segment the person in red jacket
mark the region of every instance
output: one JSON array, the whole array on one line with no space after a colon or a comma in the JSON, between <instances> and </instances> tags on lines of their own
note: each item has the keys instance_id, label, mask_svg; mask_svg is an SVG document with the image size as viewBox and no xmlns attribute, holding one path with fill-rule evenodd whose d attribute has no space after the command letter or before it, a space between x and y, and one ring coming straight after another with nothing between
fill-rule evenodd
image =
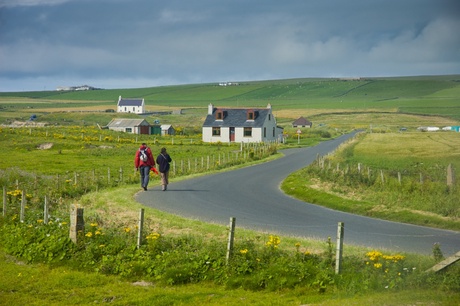
<instances>
[{"instance_id":1,"label":"person in red jacket","mask_svg":"<svg viewBox=\"0 0 460 306\"><path fill-rule=\"evenodd\" d=\"M141 147L136 152L134 162L136 170L140 172L141 186L146 192L149 181L149 176L151 168L155 166L155 162L150 148L145 144L147 143L142 143Z\"/></svg>"}]
</instances>

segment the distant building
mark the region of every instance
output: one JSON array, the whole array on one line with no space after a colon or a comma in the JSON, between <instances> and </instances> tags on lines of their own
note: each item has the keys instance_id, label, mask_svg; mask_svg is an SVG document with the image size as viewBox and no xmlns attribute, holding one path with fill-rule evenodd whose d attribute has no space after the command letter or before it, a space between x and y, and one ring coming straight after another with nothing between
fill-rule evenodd
<instances>
[{"instance_id":1,"label":"distant building","mask_svg":"<svg viewBox=\"0 0 460 306\"><path fill-rule=\"evenodd\" d=\"M147 134L147 135L151 134L151 127L149 123L145 120L143 119L113 119L107 124L107 128L111 130L129 133L136 134Z\"/></svg>"},{"instance_id":2,"label":"distant building","mask_svg":"<svg viewBox=\"0 0 460 306\"><path fill-rule=\"evenodd\" d=\"M161 134L162 136L169 135L175 135L175 129L171 126L173 125L162 125L160 126L161 128Z\"/></svg>"},{"instance_id":3,"label":"distant building","mask_svg":"<svg viewBox=\"0 0 460 306\"><path fill-rule=\"evenodd\" d=\"M292 127L306 127L311 128L312 126L312 122L311 122L305 118L304 117L300 117L292 123Z\"/></svg>"},{"instance_id":4,"label":"distant building","mask_svg":"<svg viewBox=\"0 0 460 306\"><path fill-rule=\"evenodd\" d=\"M118 100L117 107L117 112L122 113L130 113L141 114L145 113L145 104L144 99L123 98L120 95Z\"/></svg>"},{"instance_id":5,"label":"distant building","mask_svg":"<svg viewBox=\"0 0 460 306\"><path fill-rule=\"evenodd\" d=\"M93 90L97 90L100 88L96 88L91 86L86 85L82 85L80 86L61 86L56 88L56 91L84 91Z\"/></svg>"}]
</instances>

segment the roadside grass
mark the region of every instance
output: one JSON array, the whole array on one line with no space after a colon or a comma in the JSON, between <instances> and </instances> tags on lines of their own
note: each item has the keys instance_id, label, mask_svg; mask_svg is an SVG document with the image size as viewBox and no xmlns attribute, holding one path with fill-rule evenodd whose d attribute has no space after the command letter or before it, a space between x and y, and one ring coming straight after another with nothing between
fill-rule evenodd
<instances>
[{"instance_id":1,"label":"roadside grass","mask_svg":"<svg viewBox=\"0 0 460 306\"><path fill-rule=\"evenodd\" d=\"M363 284L365 280L355 273L353 267L347 264L349 259L360 257L371 249L345 245L344 254L344 273L336 281L340 286L333 290L319 291L315 288L301 287L292 289L260 290L250 290L238 287L229 289L228 286L216 284L211 280L198 283L171 286L147 279L130 279L86 271L77 266L70 266L57 263L52 265L40 264L27 264L0 251L0 300L2 305L57 305L68 304L81 305L110 303L114 305L238 305L242 304L259 305L301 305L305 304L326 305L379 305L383 300L388 305L412 304L419 303L423 304L454 305L460 300L460 293L450 290L441 291L417 285L395 289L364 290ZM189 235L206 237L207 240L218 239L225 245L228 230L225 225L209 224L187 219L142 206L134 200L134 195L139 189L134 186L127 186L120 188L112 188L84 195L79 203L85 208L87 222L99 222L106 227L112 226L116 227L135 226L137 211L141 207L145 209L146 223L161 231L163 236L178 236ZM280 237L281 241L280 248L295 250L295 244L299 243L312 253L323 254L328 248L326 241L313 240L297 237ZM418 270L423 270L434 264L433 258L414 254L403 254L407 256L406 263L408 267L416 266ZM268 236L269 233L256 232L236 227L236 243L243 243L254 236ZM419 283L428 282L435 286L438 278L430 279L420 274L417 278Z\"/></svg>"},{"instance_id":2,"label":"roadside grass","mask_svg":"<svg viewBox=\"0 0 460 306\"><path fill-rule=\"evenodd\" d=\"M147 282L129 282L115 276L107 276L96 273L78 271L62 267L51 268L45 265L26 265L0 252L0 270L3 274L0 278L0 305L92 305L96 304L127 305L297 305L313 304L318 305L381 305L384 300L384 305L412 305L416 304L457 305L460 298L460 292L441 293L437 290L414 290L408 289L390 293L380 292L368 292L364 294L349 294L340 292L318 293L307 291L301 288L292 290L282 290L275 292L262 292L239 289L228 290L224 287L208 283L193 284L176 286L160 286Z\"/></svg>"},{"instance_id":3,"label":"roadside grass","mask_svg":"<svg viewBox=\"0 0 460 306\"><path fill-rule=\"evenodd\" d=\"M289 176L282 184L282 188L286 193L305 201L348 212L401 222L455 230L460 230L459 189L457 181L452 188L447 188L447 168L450 163L455 170L460 169L458 154L460 150L460 141L457 133L450 132L420 133L384 133L362 134L340 148L333 154Z\"/></svg>"}]
</instances>

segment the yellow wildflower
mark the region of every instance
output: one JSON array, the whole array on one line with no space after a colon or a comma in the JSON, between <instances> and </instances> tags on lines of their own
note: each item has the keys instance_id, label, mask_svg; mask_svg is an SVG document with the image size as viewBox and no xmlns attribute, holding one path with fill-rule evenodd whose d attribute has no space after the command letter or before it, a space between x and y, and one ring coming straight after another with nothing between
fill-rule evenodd
<instances>
[{"instance_id":1,"label":"yellow wildflower","mask_svg":"<svg viewBox=\"0 0 460 306\"><path fill-rule=\"evenodd\" d=\"M87 237L92 237L93 236L92 232L88 232L88 233L84 235Z\"/></svg>"}]
</instances>

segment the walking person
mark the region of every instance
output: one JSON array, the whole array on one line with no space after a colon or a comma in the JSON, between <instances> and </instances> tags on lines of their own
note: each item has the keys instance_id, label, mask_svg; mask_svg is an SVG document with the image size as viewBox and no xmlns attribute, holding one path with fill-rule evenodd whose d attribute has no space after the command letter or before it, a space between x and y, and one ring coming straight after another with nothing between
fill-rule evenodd
<instances>
[{"instance_id":1,"label":"walking person","mask_svg":"<svg viewBox=\"0 0 460 306\"><path fill-rule=\"evenodd\" d=\"M155 161L152 153L150 148L145 144L147 143L142 143L141 147L136 152L134 162L136 170L140 172L141 186L146 192L149 181L149 176L151 168L155 166Z\"/></svg>"},{"instance_id":2,"label":"walking person","mask_svg":"<svg viewBox=\"0 0 460 306\"><path fill-rule=\"evenodd\" d=\"M165 191L167 190L167 185L169 184L169 180L168 179L169 175L170 163L172 160L169 154L167 153L166 148L162 148L160 153L157 157L156 162L158 165L159 170L161 178L162 190Z\"/></svg>"}]
</instances>

